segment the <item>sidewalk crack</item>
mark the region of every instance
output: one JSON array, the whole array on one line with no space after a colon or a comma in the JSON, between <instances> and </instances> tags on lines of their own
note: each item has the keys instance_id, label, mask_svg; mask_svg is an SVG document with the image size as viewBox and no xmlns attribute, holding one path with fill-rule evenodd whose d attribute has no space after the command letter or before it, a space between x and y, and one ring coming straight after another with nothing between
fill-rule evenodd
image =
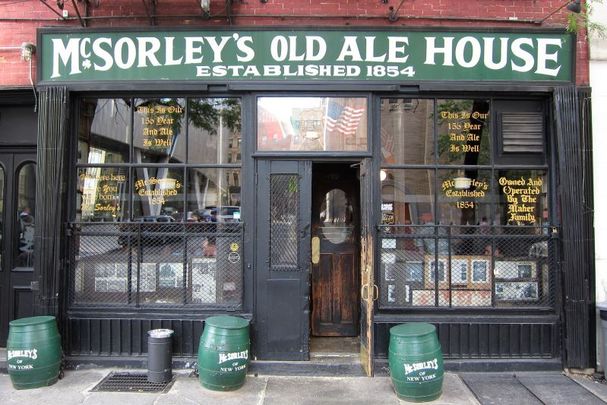
<instances>
[{"instance_id":1,"label":"sidewalk crack","mask_svg":"<svg viewBox=\"0 0 607 405\"><path fill-rule=\"evenodd\" d=\"M258 395L259 399L258 400L257 405L263 405L265 401L265 398L269 381L269 379L267 376L265 379L265 383L263 388Z\"/></svg>"}]
</instances>

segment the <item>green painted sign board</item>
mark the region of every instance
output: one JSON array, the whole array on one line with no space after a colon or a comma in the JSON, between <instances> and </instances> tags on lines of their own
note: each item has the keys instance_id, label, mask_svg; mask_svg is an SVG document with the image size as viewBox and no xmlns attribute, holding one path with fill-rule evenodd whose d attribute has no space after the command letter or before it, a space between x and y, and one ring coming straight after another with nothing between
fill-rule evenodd
<instances>
[{"instance_id":1,"label":"green painted sign board","mask_svg":"<svg viewBox=\"0 0 607 405\"><path fill-rule=\"evenodd\" d=\"M429 32L407 31L353 31L224 30L214 31L70 32L40 32L41 63L40 82L131 81L190 81L213 82L242 81L358 81L363 80L401 82L414 81L573 81L574 36L564 33Z\"/></svg>"}]
</instances>

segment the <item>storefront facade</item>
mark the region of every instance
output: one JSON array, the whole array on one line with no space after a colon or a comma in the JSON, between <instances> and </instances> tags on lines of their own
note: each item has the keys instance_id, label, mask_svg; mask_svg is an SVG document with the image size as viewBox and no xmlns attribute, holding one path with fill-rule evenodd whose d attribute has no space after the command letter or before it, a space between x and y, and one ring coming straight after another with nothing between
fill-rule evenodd
<instances>
[{"instance_id":1,"label":"storefront facade","mask_svg":"<svg viewBox=\"0 0 607 405\"><path fill-rule=\"evenodd\" d=\"M0 19L2 63L10 67L0 82L1 245L0 292L0 348L6 344L9 320L36 314L57 315L67 364L146 365L147 330L162 327L174 329L173 351L176 368L192 366L206 317L221 314L237 315L251 320L251 358L260 367L295 359L304 367L318 356L318 341L331 340L358 353L360 366L369 376L386 370L390 326L419 320L436 324L447 369L496 371L594 367L593 310L592 167L585 31L572 34L563 29L567 8L550 0L508 8L498 1L473 3L435 2L420 10L414 2L336 2L311 7L303 3L210 1L210 11L194 1L93 2L61 5L69 17L53 19L54 3L26 4L27 21L9 11Z\"/></svg>"},{"instance_id":2,"label":"storefront facade","mask_svg":"<svg viewBox=\"0 0 607 405\"><path fill-rule=\"evenodd\" d=\"M42 292L56 294L66 353L70 362L124 363L144 361L146 331L159 326L175 329L175 358L193 359L206 316L225 313L246 317L252 321L252 359L309 361L311 342L318 337L354 337L360 341L361 365L370 374L385 363L391 325L422 320L436 324L448 367L467 369L557 369L566 365L564 293L562 224L563 196L568 162L558 161L578 130L562 126L579 118L564 108L578 99L574 83L575 37L562 31L496 32L485 31L248 29L163 31L89 30L83 31L39 30L39 87L41 91L38 144L39 183L36 207L39 248L49 243L37 260Z\"/></svg>"}]
</instances>

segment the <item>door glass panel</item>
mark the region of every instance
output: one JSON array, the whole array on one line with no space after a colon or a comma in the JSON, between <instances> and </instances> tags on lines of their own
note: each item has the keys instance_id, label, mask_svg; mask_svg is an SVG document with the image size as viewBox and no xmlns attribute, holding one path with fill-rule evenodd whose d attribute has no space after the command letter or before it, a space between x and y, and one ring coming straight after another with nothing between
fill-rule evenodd
<instances>
[{"instance_id":1,"label":"door glass panel","mask_svg":"<svg viewBox=\"0 0 607 405\"><path fill-rule=\"evenodd\" d=\"M17 172L17 211L15 215L17 219L17 231L15 234L18 239L14 251L14 262L17 267L32 267L34 256L34 229L35 207L36 176L34 163L27 163L19 168Z\"/></svg>"},{"instance_id":2,"label":"door glass panel","mask_svg":"<svg viewBox=\"0 0 607 405\"><path fill-rule=\"evenodd\" d=\"M343 190L337 189L333 189L328 192L325 197L322 204L320 213L322 225L322 236L334 244L341 244L351 236L353 228L352 222L353 216L353 208L349 198Z\"/></svg>"},{"instance_id":3,"label":"door glass panel","mask_svg":"<svg viewBox=\"0 0 607 405\"><path fill-rule=\"evenodd\" d=\"M294 175L279 174L271 176L270 191L271 195L270 218L270 268L274 271L297 271L298 257L297 245L298 207L298 177Z\"/></svg>"}]
</instances>

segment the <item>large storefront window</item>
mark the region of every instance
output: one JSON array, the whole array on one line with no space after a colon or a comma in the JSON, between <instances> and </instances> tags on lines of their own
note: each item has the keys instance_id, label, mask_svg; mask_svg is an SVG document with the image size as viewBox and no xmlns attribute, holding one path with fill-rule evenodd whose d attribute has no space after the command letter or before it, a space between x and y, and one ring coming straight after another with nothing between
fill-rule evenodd
<instances>
[{"instance_id":1,"label":"large storefront window","mask_svg":"<svg viewBox=\"0 0 607 405\"><path fill-rule=\"evenodd\" d=\"M72 251L75 261L71 301L73 305L133 305L143 307L196 305L217 308L239 308L242 298L242 262L241 171L240 98L154 98L92 99L81 100L80 107L75 214L72 224Z\"/></svg>"},{"instance_id":2,"label":"large storefront window","mask_svg":"<svg viewBox=\"0 0 607 405\"><path fill-rule=\"evenodd\" d=\"M257 148L261 151L286 151L290 152L339 151L348 152L361 151L367 151L368 147L367 132L367 99L360 97L259 97L257 105L257 119L258 131Z\"/></svg>"},{"instance_id":3,"label":"large storefront window","mask_svg":"<svg viewBox=\"0 0 607 405\"><path fill-rule=\"evenodd\" d=\"M516 155L516 164L509 167L496 163L494 146L501 135L492 129L491 101L483 99L383 99L381 105L382 140L380 255L380 308L426 307L549 307L553 305L556 280L553 243L549 219L549 181L547 169L537 170L538 155Z\"/></svg>"}]
</instances>

